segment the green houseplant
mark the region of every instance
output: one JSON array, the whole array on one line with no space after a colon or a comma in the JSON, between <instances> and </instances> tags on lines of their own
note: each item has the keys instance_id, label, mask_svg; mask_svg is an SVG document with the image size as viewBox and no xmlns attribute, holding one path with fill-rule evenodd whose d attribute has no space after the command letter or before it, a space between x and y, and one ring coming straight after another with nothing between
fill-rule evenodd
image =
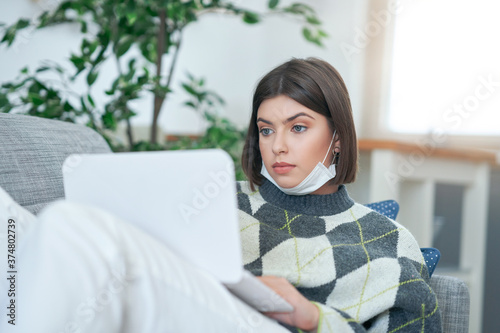
<instances>
[{"instance_id":1,"label":"green houseplant","mask_svg":"<svg viewBox=\"0 0 500 333\"><path fill-rule=\"evenodd\" d=\"M0 112L15 112L73 122L84 122L107 138L114 150L142 150L211 147L220 139L231 147L245 135L225 119L218 119L213 109L223 104L223 99L217 94L206 89L204 80L189 75L181 87L192 97L185 104L201 113L208 122L207 134L203 138L189 142L183 140L167 147L157 144L158 119L165 101L173 93L172 80L186 26L198 20L200 16L220 13L239 16L245 24L257 24L270 14L297 16L303 24L302 32L305 39L320 46L327 35L321 28L321 24L313 8L300 2L281 7L278 0L268 0L268 13L258 13L235 4L241 1L203 0L68 0L59 3L53 10L44 12L33 20L21 19L9 26L0 23L0 45L12 46L19 33L30 26L38 29L70 23L79 25L81 33L80 50L69 56L69 66L46 61L33 70L24 67L16 80L2 83L0 87ZM134 140L130 119L137 114L130 102L142 98L153 98L152 120L149 141L141 142ZM107 62L114 62L118 73L106 91L108 98L104 105L95 102L95 82L99 79L101 67ZM126 127L128 146L120 146L109 140L108 131L115 131L122 121ZM83 79L85 83L85 89L77 91L70 90L73 82ZM165 57L170 57L169 66L164 76ZM136 48L136 56L130 57L129 50ZM46 79L47 75L52 76L51 80Z\"/></svg>"}]
</instances>

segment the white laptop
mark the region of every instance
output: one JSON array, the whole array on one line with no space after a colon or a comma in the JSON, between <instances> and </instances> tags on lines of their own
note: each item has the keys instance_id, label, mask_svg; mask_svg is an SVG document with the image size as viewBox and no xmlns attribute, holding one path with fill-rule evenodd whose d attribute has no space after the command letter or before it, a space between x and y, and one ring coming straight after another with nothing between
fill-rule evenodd
<instances>
[{"instance_id":1,"label":"white laptop","mask_svg":"<svg viewBox=\"0 0 500 333\"><path fill-rule=\"evenodd\" d=\"M63 164L63 175L66 200L99 207L133 224L161 241L179 256L208 271L222 283L234 294L260 311L293 312L293 307L242 267L233 159L221 149L207 149L205 150L194 150L100 154L82 154L70 155Z\"/></svg>"}]
</instances>

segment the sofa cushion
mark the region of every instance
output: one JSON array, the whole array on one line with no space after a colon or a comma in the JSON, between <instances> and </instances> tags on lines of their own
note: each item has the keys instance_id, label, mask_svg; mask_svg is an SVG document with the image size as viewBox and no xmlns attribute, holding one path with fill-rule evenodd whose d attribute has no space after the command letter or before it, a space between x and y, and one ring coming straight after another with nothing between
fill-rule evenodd
<instances>
[{"instance_id":1,"label":"sofa cushion","mask_svg":"<svg viewBox=\"0 0 500 333\"><path fill-rule=\"evenodd\" d=\"M467 333L469 328L470 298L468 287L465 282L457 278L449 276L434 275L430 280L430 284L438 299L438 304L441 309L443 332L463 333Z\"/></svg>"},{"instance_id":2,"label":"sofa cushion","mask_svg":"<svg viewBox=\"0 0 500 333\"><path fill-rule=\"evenodd\" d=\"M82 153L107 153L112 152L105 140L96 132L85 126L59 121L30 116L0 113L0 186L4 188L16 202L35 214L48 203L64 197L64 191L61 166L68 155Z\"/></svg>"}]
</instances>

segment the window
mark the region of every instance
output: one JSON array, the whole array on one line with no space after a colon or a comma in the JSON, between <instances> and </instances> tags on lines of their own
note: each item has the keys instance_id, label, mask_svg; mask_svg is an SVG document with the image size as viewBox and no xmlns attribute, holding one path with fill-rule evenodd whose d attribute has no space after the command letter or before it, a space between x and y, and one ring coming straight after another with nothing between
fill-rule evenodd
<instances>
[{"instance_id":1,"label":"window","mask_svg":"<svg viewBox=\"0 0 500 333\"><path fill-rule=\"evenodd\" d=\"M438 129L452 135L469 135L496 136L500 135L500 0L404 0L401 4L401 9L395 20L393 42L387 119L386 123L390 131L399 133L418 134L426 134Z\"/></svg>"}]
</instances>

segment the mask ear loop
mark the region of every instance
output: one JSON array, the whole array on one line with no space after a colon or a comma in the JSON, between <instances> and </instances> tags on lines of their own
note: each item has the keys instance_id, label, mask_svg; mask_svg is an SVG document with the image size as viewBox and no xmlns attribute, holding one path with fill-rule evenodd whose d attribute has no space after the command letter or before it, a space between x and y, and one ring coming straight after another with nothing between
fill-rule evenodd
<instances>
[{"instance_id":1,"label":"mask ear loop","mask_svg":"<svg viewBox=\"0 0 500 333\"><path fill-rule=\"evenodd\" d=\"M324 164L324 162L325 162L328 155L328 153L329 153L333 143L335 137L336 131L337 130L335 130L330 144L326 154L323 160L322 164Z\"/></svg>"}]
</instances>

